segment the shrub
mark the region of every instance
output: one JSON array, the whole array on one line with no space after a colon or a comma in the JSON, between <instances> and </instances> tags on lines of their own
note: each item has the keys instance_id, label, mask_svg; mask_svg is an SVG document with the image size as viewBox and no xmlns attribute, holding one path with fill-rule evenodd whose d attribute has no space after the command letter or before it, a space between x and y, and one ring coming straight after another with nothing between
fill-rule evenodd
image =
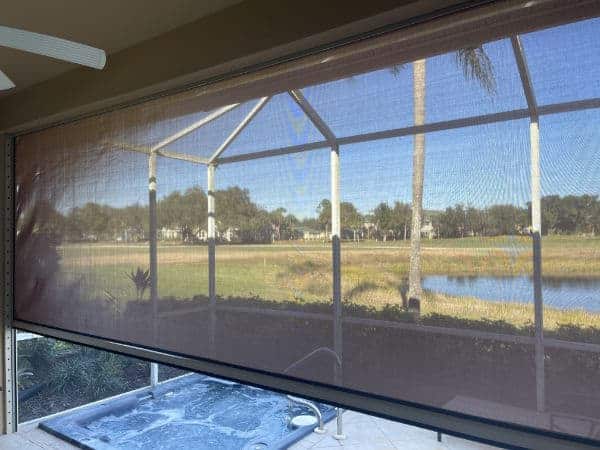
<instances>
[{"instance_id":1,"label":"shrub","mask_svg":"<svg viewBox=\"0 0 600 450\"><path fill-rule=\"evenodd\" d=\"M89 402L109 395L117 394L122 388L125 382L124 372L126 359L122 356L94 349L82 347L79 351L59 361L51 372L50 389L56 393L65 394L73 391L77 392Z\"/></svg>"},{"instance_id":2,"label":"shrub","mask_svg":"<svg viewBox=\"0 0 600 450\"><path fill-rule=\"evenodd\" d=\"M138 300L142 300L145 292L148 287L149 287L151 282L150 278L149 269L145 271L139 266L136 271L126 275L134 283Z\"/></svg>"}]
</instances>

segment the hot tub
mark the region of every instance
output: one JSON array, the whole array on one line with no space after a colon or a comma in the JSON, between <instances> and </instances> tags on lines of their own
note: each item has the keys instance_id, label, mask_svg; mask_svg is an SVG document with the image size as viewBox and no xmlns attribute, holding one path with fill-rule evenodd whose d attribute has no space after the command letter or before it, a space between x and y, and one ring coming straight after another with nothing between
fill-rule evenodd
<instances>
[{"instance_id":1,"label":"hot tub","mask_svg":"<svg viewBox=\"0 0 600 450\"><path fill-rule=\"evenodd\" d=\"M314 427L308 426L296 429L290 426L290 419L300 414L311 414L307 408L289 401L284 395L252 387L195 374L191 374L161 384L153 390L147 389L71 412L42 422L40 428L84 449L104 450L109 449L195 449L240 449L247 450L284 449L312 432ZM325 421L330 420L335 416L334 407L317 403Z\"/></svg>"}]
</instances>

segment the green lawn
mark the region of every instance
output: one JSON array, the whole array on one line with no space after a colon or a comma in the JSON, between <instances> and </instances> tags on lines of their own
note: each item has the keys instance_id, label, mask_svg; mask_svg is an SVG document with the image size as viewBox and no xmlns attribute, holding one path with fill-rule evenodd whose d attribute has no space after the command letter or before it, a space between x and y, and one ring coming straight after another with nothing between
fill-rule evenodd
<instances>
[{"instance_id":1,"label":"green lawn","mask_svg":"<svg viewBox=\"0 0 600 450\"><path fill-rule=\"evenodd\" d=\"M329 301L331 297L331 249L328 243L283 242L272 245L222 245L217 248L217 293L222 297L260 298L274 301L313 302ZM401 292L405 285L408 271L409 241L385 242L365 241L358 243L345 241L342 245L342 284L344 301L380 309L386 305L401 304ZM495 237L423 241L423 275L434 274L463 276L492 275L531 275L531 240L526 237ZM148 245L73 244L61 247L63 275L67 282L78 282L87 298L113 297L124 303L135 298L135 287L126 274L139 267L148 268ZM159 246L159 296L187 299L208 293L207 247L203 246L163 245ZM554 237L543 238L543 267L545 276L600 278L600 238ZM471 298L459 298L427 292L422 305L422 313L448 314L459 318L502 320L521 325L533 322L533 311L529 305L494 303ZM580 312L547 310L546 326L550 328L564 322L600 326L599 315Z\"/></svg>"}]
</instances>

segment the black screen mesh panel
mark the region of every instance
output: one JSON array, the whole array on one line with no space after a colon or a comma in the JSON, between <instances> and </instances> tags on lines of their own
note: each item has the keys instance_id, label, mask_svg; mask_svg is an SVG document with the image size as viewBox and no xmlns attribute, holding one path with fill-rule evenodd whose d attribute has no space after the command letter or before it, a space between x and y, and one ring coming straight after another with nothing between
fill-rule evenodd
<instances>
[{"instance_id":1,"label":"black screen mesh panel","mask_svg":"<svg viewBox=\"0 0 600 450\"><path fill-rule=\"evenodd\" d=\"M571 10L566 3L541 2L522 8L493 11L482 16L469 12L462 21L443 20L363 41L252 74L16 137L15 320L280 375L502 422L600 440L600 156L600 96L597 4Z\"/></svg>"},{"instance_id":2,"label":"black screen mesh panel","mask_svg":"<svg viewBox=\"0 0 600 450\"><path fill-rule=\"evenodd\" d=\"M220 359L232 362L324 382L333 382L333 360L327 349L332 349L332 300L331 247L325 234L313 220L320 203L329 196L328 168L329 154L327 150L314 151L222 166L216 169L216 216L217 220L216 277L218 342L222 342ZM317 350L314 357L300 360ZM244 205L239 209L232 204Z\"/></svg>"}]
</instances>

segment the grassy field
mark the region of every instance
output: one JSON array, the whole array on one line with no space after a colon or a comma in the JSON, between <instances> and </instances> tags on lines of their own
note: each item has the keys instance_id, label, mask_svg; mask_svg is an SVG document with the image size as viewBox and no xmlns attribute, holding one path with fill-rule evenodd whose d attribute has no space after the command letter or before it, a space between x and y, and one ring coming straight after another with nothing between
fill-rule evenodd
<instances>
[{"instance_id":1,"label":"grassy field","mask_svg":"<svg viewBox=\"0 0 600 450\"><path fill-rule=\"evenodd\" d=\"M331 298L331 252L329 243L284 242L271 245L222 245L217 248L217 295L306 303L326 301ZM401 292L405 289L408 270L409 241L383 242L366 241L361 243L347 242L342 244L342 284L344 301L380 309L386 305L402 304ZM484 276L507 276L530 275L532 271L530 238L525 237L497 237L423 241L423 275ZM67 283L78 282L89 298L103 298L110 295L124 302L135 298L134 284L125 275L138 267L148 268L148 245L73 244L60 247L64 277ZM163 245L159 245L159 291L161 296L188 299L196 295L206 295L208 290L207 248L202 246ZM543 239L543 276L573 278L600 278L600 239L577 237L548 237ZM426 292L422 305L422 314L442 314L472 320L504 320L516 326L526 326L534 321L532 305L493 302ZM579 311L563 311L546 308L545 326L551 329L564 322L600 328L600 315Z\"/></svg>"}]
</instances>

